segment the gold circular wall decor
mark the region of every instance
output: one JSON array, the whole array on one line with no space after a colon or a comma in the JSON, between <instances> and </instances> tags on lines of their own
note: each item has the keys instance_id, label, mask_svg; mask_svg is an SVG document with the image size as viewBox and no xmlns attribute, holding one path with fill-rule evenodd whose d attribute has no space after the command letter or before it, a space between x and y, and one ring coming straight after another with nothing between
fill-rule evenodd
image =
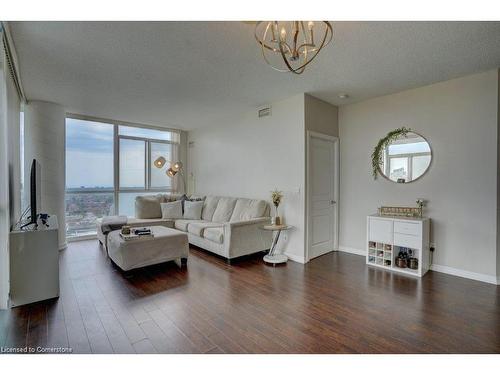
<instances>
[{"instance_id":1,"label":"gold circular wall decor","mask_svg":"<svg viewBox=\"0 0 500 375\"><path fill-rule=\"evenodd\" d=\"M255 32L255 37L261 48L264 60L274 69L281 72L292 72L296 74L300 74L304 72L306 66L310 64L324 47L330 43L333 38L333 29L331 24L327 21L260 21L256 23ZM316 37L319 34L318 43Z\"/></svg>"}]
</instances>

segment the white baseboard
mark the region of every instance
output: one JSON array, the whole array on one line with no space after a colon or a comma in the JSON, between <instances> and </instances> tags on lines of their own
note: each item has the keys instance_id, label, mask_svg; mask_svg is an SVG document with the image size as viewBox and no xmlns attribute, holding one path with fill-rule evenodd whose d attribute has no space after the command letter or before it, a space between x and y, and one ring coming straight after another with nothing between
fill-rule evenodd
<instances>
[{"instance_id":1,"label":"white baseboard","mask_svg":"<svg viewBox=\"0 0 500 375\"><path fill-rule=\"evenodd\" d=\"M284 254L291 260L295 262L302 263L300 264L304 264L306 263L304 258L305 257L292 254L286 253Z\"/></svg>"},{"instance_id":2,"label":"white baseboard","mask_svg":"<svg viewBox=\"0 0 500 375\"><path fill-rule=\"evenodd\" d=\"M497 285L500 285L500 277L472 272L468 271L440 265L432 264L430 268L432 271L439 272L452 275L479 281ZM362 250L354 248L343 246L339 246L339 251L357 255L366 256L366 250Z\"/></svg>"},{"instance_id":3,"label":"white baseboard","mask_svg":"<svg viewBox=\"0 0 500 375\"><path fill-rule=\"evenodd\" d=\"M343 246L339 246L339 251L357 255L364 256L365 258L366 254L366 250L363 250L349 247Z\"/></svg>"},{"instance_id":4,"label":"white baseboard","mask_svg":"<svg viewBox=\"0 0 500 375\"><path fill-rule=\"evenodd\" d=\"M500 278L495 276L477 273L445 266L434 264L432 264L430 268L433 271L439 272L452 275L479 281L497 285L500 285Z\"/></svg>"}]
</instances>

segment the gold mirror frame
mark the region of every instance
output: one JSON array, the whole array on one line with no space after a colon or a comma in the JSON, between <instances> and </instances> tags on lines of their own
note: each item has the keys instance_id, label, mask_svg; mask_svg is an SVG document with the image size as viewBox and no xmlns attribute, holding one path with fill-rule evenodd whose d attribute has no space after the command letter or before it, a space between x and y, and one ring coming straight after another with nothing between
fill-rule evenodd
<instances>
[{"instance_id":1,"label":"gold mirror frame","mask_svg":"<svg viewBox=\"0 0 500 375\"><path fill-rule=\"evenodd\" d=\"M433 162L433 150L431 144L426 137L425 137L419 133L411 129L407 129L407 132L415 134L423 139L428 144L430 152L430 160L429 164L423 173L418 177L409 181L407 181L403 183L398 182L391 179L383 172L380 165L378 167L378 174L382 176L387 180L393 183L400 184L402 185L411 183L417 181L425 175L427 174Z\"/></svg>"}]
</instances>

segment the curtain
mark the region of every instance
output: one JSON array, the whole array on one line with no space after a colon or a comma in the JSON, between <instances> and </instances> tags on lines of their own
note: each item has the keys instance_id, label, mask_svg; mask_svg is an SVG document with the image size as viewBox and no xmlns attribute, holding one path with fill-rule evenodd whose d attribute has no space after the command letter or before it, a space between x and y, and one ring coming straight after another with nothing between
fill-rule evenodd
<instances>
[{"instance_id":1,"label":"curtain","mask_svg":"<svg viewBox=\"0 0 500 375\"><path fill-rule=\"evenodd\" d=\"M3 36L0 28L0 309L6 309L8 301L8 292L9 288L8 284L9 276L8 234L9 234L10 221L8 169L8 141L7 120L6 109L7 105L6 94L6 73L4 67Z\"/></svg>"},{"instance_id":2,"label":"curtain","mask_svg":"<svg viewBox=\"0 0 500 375\"><path fill-rule=\"evenodd\" d=\"M0 153L0 308L7 308L9 287L8 283L9 277L9 254L8 249L9 245L8 238L10 230L19 219L21 212L20 141L20 96L22 91L19 87L20 81L16 75L15 80L9 62L13 65L15 52L12 47L8 48L13 54L9 60L6 54L5 35L4 25L2 22L0 30Z\"/></svg>"},{"instance_id":3,"label":"curtain","mask_svg":"<svg viewBox=\"0 0 500 375\"><path fill-rule=\"evenodd\" d=\"M6 90L6 104L7 124L8 146L9 197L10 207L10 225L12 226L19 220L21 213L21 187L20 148L20 100L13 80L10 74L6 72L5 76Z\"/></svg>"}]
</instances>

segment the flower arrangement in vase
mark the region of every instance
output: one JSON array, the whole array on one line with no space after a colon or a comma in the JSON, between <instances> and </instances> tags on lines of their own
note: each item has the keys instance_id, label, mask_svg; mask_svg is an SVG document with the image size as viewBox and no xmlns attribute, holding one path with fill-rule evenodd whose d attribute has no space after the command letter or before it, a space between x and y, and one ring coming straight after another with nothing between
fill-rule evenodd
<instances>
[{"instance_id":1,"label":"flower arrangement in vase","mask_svg":"<svg viewBox=\"0 0 500 375\"><path fill-rule=\"evenodd\" d=\"M422 217L423 217L423 208L425 205L425 200L421 198L418 198L416 201L417 206L419 210L419 216Z\"/></svg>"},{"instance_id":2,"label":"flower arrangement in vase","mask_svg":"<svg viewBox=\"0 0 500 375\"><path fill-rule=\"evenodd\" d=\"M275 207L275 217L273 217L272 221L274 225L281 225L281 218L279 217L278 210L279 205L280 205L283 198L283 192L276 189L272 191L271 192L271 197L273 204Z\"/></svg>"}]
</instances>

